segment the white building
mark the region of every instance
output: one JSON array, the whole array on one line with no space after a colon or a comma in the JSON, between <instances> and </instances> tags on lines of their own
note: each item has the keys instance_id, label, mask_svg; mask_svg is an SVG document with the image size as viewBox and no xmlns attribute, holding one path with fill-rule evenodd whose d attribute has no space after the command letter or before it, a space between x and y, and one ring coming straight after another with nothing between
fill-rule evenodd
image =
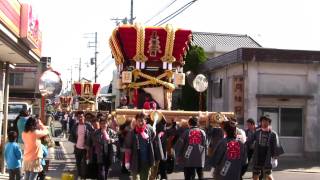
<instances>
[{"instance_id":1,"label":"white building","mask_svg":"<svg viewBox=\"0 0 320 180\"><path fill-rule=\"evenodd\" d=\"M279 134L281 142L287 155L302 155L312 158L319 158L320 152L320 92L320 51L305 51L276 49L256 48L240 48L235 50L208 60L202 67L202 71L209 77L209 85L207 97L208 111L234 111L242 125L246 119L251 118L258 120L261 115L267 115L271 116L273 129Z\"/></svg>"}]
</instances>

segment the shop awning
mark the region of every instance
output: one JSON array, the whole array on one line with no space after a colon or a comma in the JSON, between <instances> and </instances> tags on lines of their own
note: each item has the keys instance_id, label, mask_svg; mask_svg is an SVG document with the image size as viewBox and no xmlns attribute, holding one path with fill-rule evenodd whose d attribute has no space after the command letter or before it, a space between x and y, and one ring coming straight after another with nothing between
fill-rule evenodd
<instances>
[{"instance_id":1,"label":"shop awning","mask_svg":"<svg viewBox=\"0 0 320 180\"><path fill-rule=\"evenodd\" d=\"M13 64L21 64L19 63L28 64L38 63L40 62L40 58L36 55L29 49L18 39L13 39L16 37L11 37L6 34L2 31L0 29L0 62L9 62Z\"/></svg>"}]
</instances>

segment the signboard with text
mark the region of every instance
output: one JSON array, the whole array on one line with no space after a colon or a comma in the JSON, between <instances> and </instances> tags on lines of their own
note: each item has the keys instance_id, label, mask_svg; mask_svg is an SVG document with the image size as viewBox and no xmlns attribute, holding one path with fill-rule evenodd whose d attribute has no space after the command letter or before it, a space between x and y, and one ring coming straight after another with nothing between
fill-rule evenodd
<instances>
[{"instance_id":1,"label":"signboard with text","mask_svg":"<svg viewBox=\"0 0 320 180\"><path fill-rule=\"evenodd\" d=\"M10 31L18 37L19 37L20 29L20 3L16 0L0 0L0 23L4 24Z\"/></svg>"},{"instance_id":2,"label":"signboard with text","mask_svg":"<svg viewBox=\"0 0 320 180\"><path fill-rule=\"evenodd\" d=\"M33 52L40 57L41 57L42 45L42 33L40 30L38 37L37 44L37 48L32 49Z\"/></svg>"},{"instance_id":3,"label":"signboard with text","mask_svg":"<svg viewBox=\"0 0 320 180\"><path fill-rule=\"evenodd\" d=\"M234 110L235 116L239 123L243 123L244 117L244 80L243 76L234 76L233 79L233 90L234 106Z\"/></svg>"},{"instance_id":4,"label":"signboard with text","mask_svg":"<svg viewBox=\"0 0 320 180\"><path fill-rule=\"evenodd\" d=\"M37 49L39 48L39 44L41 40L41 36L39 28L39 22L38 18L34 12L31 5L29 4L22 4L21 7L21 23L20 36L23 41L28 45L30 49Z\"/></svg>"}]
</instances>

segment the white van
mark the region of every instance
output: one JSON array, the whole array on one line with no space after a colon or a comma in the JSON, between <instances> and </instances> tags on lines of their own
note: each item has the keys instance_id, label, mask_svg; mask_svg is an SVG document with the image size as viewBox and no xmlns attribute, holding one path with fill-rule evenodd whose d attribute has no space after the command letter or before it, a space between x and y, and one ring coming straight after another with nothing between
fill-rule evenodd
<instances>
[{"instance_id":1,"label":"white van","mask_svg":"<svg viewBox=\"0 0 320 180\"><path fill-rule=\"evenodd\" d=\"M8 107L8 131L13 130L14 126L14 121L21 111L24 109L28 110L31 115L32 113L32 105L26 102L9 102Z\"/></svg>"}]
</instances>

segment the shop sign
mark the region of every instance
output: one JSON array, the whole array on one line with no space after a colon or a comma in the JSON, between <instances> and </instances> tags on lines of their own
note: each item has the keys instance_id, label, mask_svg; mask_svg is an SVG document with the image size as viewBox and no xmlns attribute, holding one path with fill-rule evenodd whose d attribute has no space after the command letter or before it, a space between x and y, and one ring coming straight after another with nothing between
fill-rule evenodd
<instances>
[{"instance_id":1,"label":"shop sign","mask_svg":"<svg viewBox=\"0 0 320 180\"><path fill-rule=\"evenodd\" d=\"M233 79L233 91L234 97L233 95L234 101L234 110L235 116L240 123L242 123L244 118L244 80L243 76L234 76Z\"/></svg>"},{"instance_id":2,"label":"shop sign","mask_svg":"<svg viewBox=\"0 0 320 180\"><path fill-rule=\"evenodd\" d=\"M42 32L40 31L38 36L37 47L37 48L32 49L33 52L40 57L41 57L42 45Z\"/></svg>"},{"instance_id":3,"label":"shop sign","mask_svg":"<svg viewBox=\"0 0 320 180\"><path fill-rule=\"evenodd\" d=\"M39 44L41 40L41 36L39 28L39 22L38 18L33 10L31 5L29 4L22 4L21 7L21 23L20 36L23 41L28 45L30 49L37 49L39 48Z\"/></svg>"},{"instance_id":4,"label":"shop sign","mask_svg":"<svg viewBox=\"0 0 320 180\"><path fill-rule=\"evenodd\" d=\"M16 0L0 0L0 23L4 24L5 28L6 27L18 37L19 37L20 25L20 3Z\"/></svg>"}]
</instances>

